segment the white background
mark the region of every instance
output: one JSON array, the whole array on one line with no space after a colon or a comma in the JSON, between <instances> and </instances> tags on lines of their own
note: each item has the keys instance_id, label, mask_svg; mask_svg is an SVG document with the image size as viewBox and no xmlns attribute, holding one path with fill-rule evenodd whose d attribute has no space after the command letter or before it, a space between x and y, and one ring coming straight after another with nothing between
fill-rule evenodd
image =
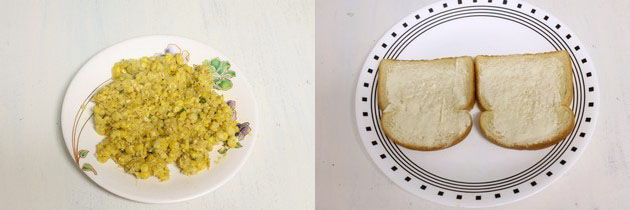
<instances>
[{"instance_id":1,"label":"white background","mask_svg":"<svg viewBox=\"0 0 630 210\"><path fill-rule=\"evenodd\" d=\"M266 1L49 1L1 1L0 14L0 209L312 209L314 205L314 49L314 2L285 0ZM174 204L152 205L133 202L111 194L93 183L75 167L63 141L60 126L60 114L63 95L72 77L89 58L108 46L133 37L154 34L178 35L198 40L220 51L238 65L251 83L259 108L258 141L251 156L239 173L229 182L214 192L193 200Z\"/></svg>"},{"instance_id":2,"label":"white background","mask_svg":"<svg viewBox=\"0 0 630 210\"><path fill-rule=\"evenodd\" d=\"M424 0L398 0L392 1L370 0L317 0L316 5L316 82L316 197L317 209L451 209L414 196L392 182L372 163L358 137L353 110L355 87L359 71L370 50L388 29L408 14L433 2ZM601 88L600 109L596 130L586 151L573 168L556 182L541 192L524 200L493 209L630 209L630 108L630 72L627 68L630 64L630 12L630 1L577 1L561 0L553 1L531 0L532 4L545 10L561 20L575 32L588 50L597 69Z\"/></svg>"}]
</instances>

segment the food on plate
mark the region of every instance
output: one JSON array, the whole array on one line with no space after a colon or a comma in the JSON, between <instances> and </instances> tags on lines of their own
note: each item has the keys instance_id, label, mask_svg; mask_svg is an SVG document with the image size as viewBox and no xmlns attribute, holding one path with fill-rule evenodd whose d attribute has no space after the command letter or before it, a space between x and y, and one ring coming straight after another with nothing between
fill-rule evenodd
<instances>
[{"instance_id":1,"label":"food on plate","mask_svg":"<svg viewBox=\"0 0 630 210\"><path fill-rule=\"evenodd\" d=\"M497 56L476 56L475 61L477 88L477 96L482 113L479 118L479 125L483 134L493 143L507 148L531 150L544 148L555 144L565 138L570 132L574 125L574 116L570 106L572 98L572 71L569 54L565 51L543 53Z\"/></svg>"},{"instance_id":2,"label":"food on plate","mask_svg":"<svg viewBox=\"0 0 630 210\"><path fill-rule=\"evenodd\" d=\"M382 112L381 125L387 137L396 143L410 149L419 150L437 150L446 148L458 143L466 137L472 128L472 119L468 111L474 106L474 71L472 58L468 56L463 57L445 58L430 60L393 60L385 59L380 62L377 87L379 108Z\"/></svg>"},{"instance_id":3,"label":"food on plate","mask_svg":"<svg viewBox=\"0 0 630 210\"><path fill-rule=\"evenodd\" d=\"M191 66L187 64L189 55L187 51L181 51L177 46L169 45L165 53L154 56L137 59L125 59L113 65L112 72L112 82L100 89L91 100L96 104L93 109L95 129L97 133L106 137L97 145L96 157L101 163L111 159L123 168L126 173L132 174L139 178L144 179L154 176L163 181L170 178L168 164L174 163L184 175L193 175L211 166L209 153L218 148L218 153L225 154L228 149L241 147L240 141L250 132L249 124L236 122L235 101L226 101L216 90L227 90L233 86L229 79L235 76L234 71L230 70L230 63L215 58L200 65Z\"/></svg>"}]
</instances>

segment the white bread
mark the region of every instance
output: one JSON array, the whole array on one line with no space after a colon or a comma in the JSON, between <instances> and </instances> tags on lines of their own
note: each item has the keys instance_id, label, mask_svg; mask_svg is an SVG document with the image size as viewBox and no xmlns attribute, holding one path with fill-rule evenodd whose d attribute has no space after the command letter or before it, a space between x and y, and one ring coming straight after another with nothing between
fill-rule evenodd
<instances>
[{"instance_id":1,"label":"white bread","mask_svg":"<svg viewBox=\"0 0 630 210\"><path fill-rule=\"evenodd\" d=\"M446 148L458 143L469 133L472 126L472 119L468 111L474 104L474 71L472 57L445 58L432 60L382 60L379 67L378 84L377 90L379 107L382 112L381 125L387 137L396 143L405 147L416 150L436 150Z\"/></svg>"},{"instance_id":2,"label":"white bread","mask_svg":"<svg viewBox=\"0 0 630 210\"><path fill-rule=\"evenodd\" d=\"M477 88L477 97L482 112L479 118L479 125L483 134L493 143L507 148L532 150L544 148L555 144L567 136L574 126L574 117L570 107L573 92L572 87L572 74L570 58L566 50L546 53L498 56L476 56L475 61Z\"/></svg>"}]
</instances>

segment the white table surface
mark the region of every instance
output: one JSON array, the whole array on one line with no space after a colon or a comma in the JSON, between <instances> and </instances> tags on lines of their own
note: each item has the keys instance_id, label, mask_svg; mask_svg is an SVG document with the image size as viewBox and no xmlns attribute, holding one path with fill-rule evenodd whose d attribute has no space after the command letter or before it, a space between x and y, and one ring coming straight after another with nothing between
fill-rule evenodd
<instances>
[{"instance_id":1,"label":"white table surface","mask_svg":"<svg viewBox=\"0 0 630 210\"><path fill-rule=\"evenodd\" d=\"M390 1L374 0L317 0L316 5L316 69L316 184L316 209L451 209L419 198L399 187L387 178L371 161L359 140L353 111L355 87L359 71L367 55L376 42L391 26L410 13L435 1L432 0L394 0ZM630 64L630 1L581 1L559 0L553 1L531 0L529 2L545 10L560 19L571 28L586 46L598 71L601 93L600 113L596 130L586 151L574 167L556 182L541 192L521 201L490 209L630 209L630 72L627 68Z\"/></svg>"},{"instance_id":2,"label":"white table surface","mask_svg":"<svg viewBox=\"0 0 630 210\"><path fill-rule=\"evenodd\" d=\"M314 1L277 0L272 2L231 0L226 1L3 1L0 10L0 209L249 209L313 209L315 185L314 180L314 43ZM258 139L252 155L238 174L218 190L196 199L180 203L160 205L133 202L109 193L92 182L75 167L63 142L60 126L60 113L63 96L72 77L89 58L108 46L133 37L154 34L179 35L204 42L231 58L231 63L237 63L252 85L259 107Z\"/></svg>"}]
</instances>

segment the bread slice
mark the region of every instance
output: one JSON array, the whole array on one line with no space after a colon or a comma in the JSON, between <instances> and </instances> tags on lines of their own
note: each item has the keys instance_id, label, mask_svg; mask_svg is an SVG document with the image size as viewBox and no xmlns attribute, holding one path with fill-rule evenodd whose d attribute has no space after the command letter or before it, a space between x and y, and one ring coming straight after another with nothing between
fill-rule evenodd
<instances>
[{"instance_id":1,"label":"bread slice","mask_svg":"<svg viewBox=\"0 0 630 210\"><path fill-rule=\"evenodd\" d=\"M458 143L466 137L472 126L472 119L468 112L474 104L474 71L472 57L467 57L446 58L431 60L382 60L379 67L377 92L379 107L382 112L381 125L387 137L396 143L410 149L427 151L446 148Z\"/></svg>"},{"instance_id":2,"label":"bread slice","mask_svg":"<svg viewBox=\"0 0 630 210\"><path fill-rule=\"evenodd\" d=\"M482 112L479 119L479 125L483 134L493 143L507 148L528 150L541 149L555 144L565 138L570 132L574 125L574 116L570 106L573 92L572 87L572 74L570 58L566 50L546 53L498 56L476 56L475 61L477 88L477 97Z\"/></svg>"}]
</instances>

